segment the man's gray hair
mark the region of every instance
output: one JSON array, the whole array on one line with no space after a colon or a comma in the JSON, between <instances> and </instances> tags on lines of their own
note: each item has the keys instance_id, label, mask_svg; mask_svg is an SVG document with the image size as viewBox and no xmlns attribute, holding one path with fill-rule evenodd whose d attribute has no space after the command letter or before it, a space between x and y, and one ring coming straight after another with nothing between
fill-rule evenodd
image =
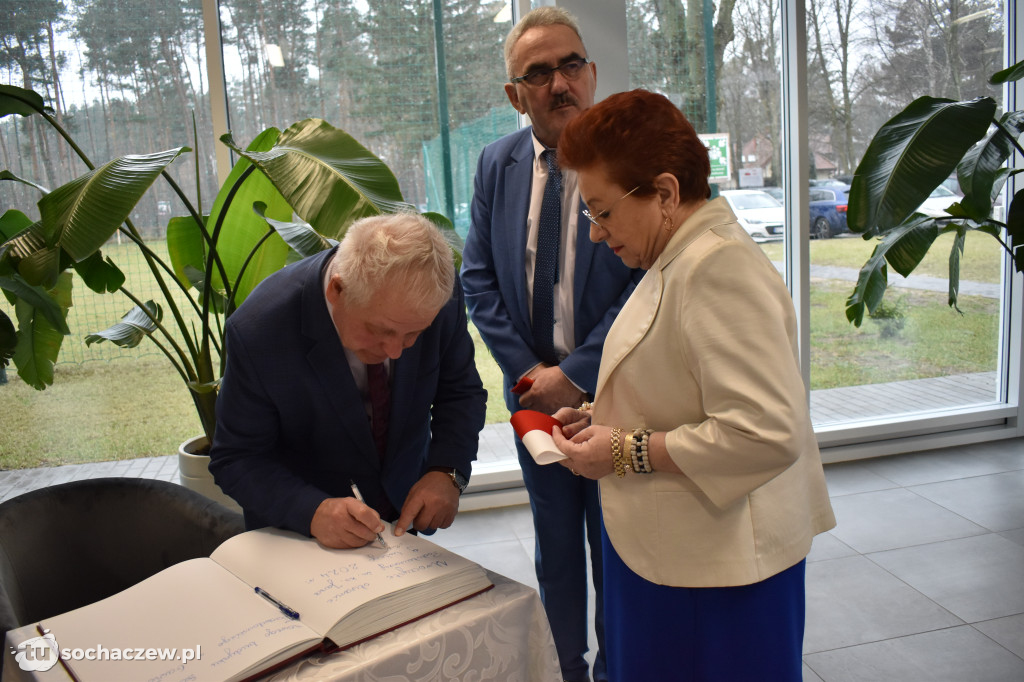
<instances>
[{"instance_id":1,"label":"man's gray hair","mask_svg":"<svg viewBox=\"0 0 1024 682\"><path fill-rule=\"evenodd\" d=\"M540 26L563 25L572 29L583 44L583 40L576 18L564 8L549 6L544 6L532 10L522 17L518 23L512 28L506 39L504 47L504 56L507 74L509 79L521 74L514 74L512 70L513 66L511 62L512 52L515 45L522 36L528 29Z\"/></svg>"},{"instance_id":2,"label":"man's gray hair","mask_svg":"<svg viewBox=\"0 0 1024 682\"><path fill-rule=\"evenodd\" d=\"M439 311L452 296L455 274L452 250L437 227L422 215L411 213L399 213L369 217L358 220L349 227L331 264L331 275L340 275L347 302L358 307L367 305L375 294L389 286L402 287L406 299L425 310Z\"/></svg>"}]
</instances>

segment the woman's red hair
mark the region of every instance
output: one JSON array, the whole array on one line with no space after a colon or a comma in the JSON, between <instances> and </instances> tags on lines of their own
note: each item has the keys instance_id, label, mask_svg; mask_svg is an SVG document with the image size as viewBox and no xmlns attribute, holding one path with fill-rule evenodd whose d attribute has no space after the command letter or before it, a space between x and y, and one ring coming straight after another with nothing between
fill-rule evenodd
<instances>
[{"instance_id":1,"label":"woman's red hair","mask_svg":"<svg viewBox=\"0 0 1024 682\"><path fill-rule=\"evenodd\" d=\"M693 127L678 108L662 95L639 89L608 96L568 123L562 133L558 145L559 165L566 168L587 169L602 165L611 180L626 190L638 186L637 195L648 195L654 191L652 183L655 177L666 172L673 174L679 182L681 199L687 201L710 198L708 151Z\"/></svg>"}]
</instances>

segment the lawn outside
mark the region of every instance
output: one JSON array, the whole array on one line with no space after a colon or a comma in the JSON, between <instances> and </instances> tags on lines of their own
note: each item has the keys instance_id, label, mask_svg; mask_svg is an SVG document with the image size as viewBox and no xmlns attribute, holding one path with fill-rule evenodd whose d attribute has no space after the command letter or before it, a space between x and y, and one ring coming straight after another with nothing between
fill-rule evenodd
<instances>
[{"instance_id":1,"label":"lawn outside","mask_svg":"<svg viewBox=\"0 0 1024 682\"><path fill-rule=\"evenodd\" d=\"M83 335L112 325L130 307L121 295L95 295L76 282L76 304L69 319L73 334L64 340L63 360L56 368L54 385L41 393L24 384L9 367L7 384L0 386L0 413L4 414L0 437L0 469L10 469L175 454L180 443L201 431L186 387L165 358L151 348L121 350L108 343L84 347ZM961 297L962 316L947 307L943 293L891 290L885 296L903 315L901 328L892 336L885 331L888 323L867 320L859 330L846 321L844 310L853 282L814 279L811 284L811 390L993 370L996 364L999 301L980 297ZM854 237L811 242L811 263L860 267L873 245ZM501 373L473 327L476 361L488 394L487 423L505 422L509 416L502 397ZM962 279L999 282L999 245L977 239L967 241ZM130 251L113 246L114 260L129 273L129 286L143 301L148 296L146 280L124 265ZM919 267L919 273L945 277L945 261L933 248L928 260ZM773 260L782 260L782 245L772 243L764 248Z\"/></svg>"}]
</instances>

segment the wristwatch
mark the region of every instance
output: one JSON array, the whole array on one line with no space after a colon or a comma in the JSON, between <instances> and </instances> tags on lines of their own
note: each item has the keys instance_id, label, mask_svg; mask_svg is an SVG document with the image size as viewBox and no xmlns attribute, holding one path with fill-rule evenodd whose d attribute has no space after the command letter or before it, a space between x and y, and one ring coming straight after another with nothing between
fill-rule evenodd
<instances>
[{"instance_id":1,"label":"wristwatch","mask_svg":"<svg viewBox=\"0 0 1024 682\"><path fill-rule=\"evenodd\" d=\"M445 473L450 476L453 484L459 491L460 495L463 493L468 485L468 479L457 470L457 469L449 467L431 467L428 471L437 471Z\"/></svg>"}]
</instances>

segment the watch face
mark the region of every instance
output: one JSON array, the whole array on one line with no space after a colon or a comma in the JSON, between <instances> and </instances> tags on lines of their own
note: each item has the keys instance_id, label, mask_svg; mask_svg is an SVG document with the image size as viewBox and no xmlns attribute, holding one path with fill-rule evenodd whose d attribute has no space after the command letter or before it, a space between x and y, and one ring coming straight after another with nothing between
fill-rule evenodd
<instances>
[{"instance_id":1,"label":"watch face","mask_svg":"<svg viewBox=\"0 0 1024 682\"><path fill-rule=\"evenodd\" d=\"M468 480L461 474L456 470L451 473L453 480L460 491L464 491L468 484Z\"/></svg>"}]
</instances>

